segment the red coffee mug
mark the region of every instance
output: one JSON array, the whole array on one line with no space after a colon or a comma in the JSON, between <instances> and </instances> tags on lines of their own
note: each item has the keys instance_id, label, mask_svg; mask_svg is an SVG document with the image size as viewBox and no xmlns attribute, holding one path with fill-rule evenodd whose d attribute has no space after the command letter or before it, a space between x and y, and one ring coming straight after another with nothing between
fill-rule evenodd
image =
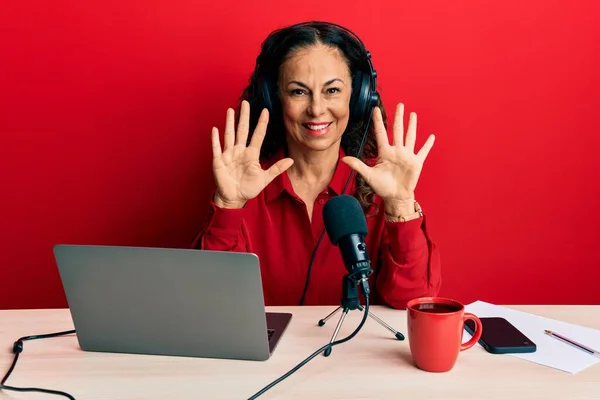
<instances>
[{"instance_id":1,"label":"red coffee mug","mask_svg":"<svg viewBox=\"0 0 600 400\"><path fill-rule=\"evenodd\" d=\"M450 299L438 297L425 297L411 300L407 304L407 317L408 337L411 354L416 366L420 369L430 372L447 372L453 368L460 352L469 349L480 339L482 332L482 324L478 317L471 313L465 312L464 305L457 301ZM473 337L467 343L462 343L464 328L464 322L469 319L474 320L476 327Z\"/></svg>"}]
</instances>

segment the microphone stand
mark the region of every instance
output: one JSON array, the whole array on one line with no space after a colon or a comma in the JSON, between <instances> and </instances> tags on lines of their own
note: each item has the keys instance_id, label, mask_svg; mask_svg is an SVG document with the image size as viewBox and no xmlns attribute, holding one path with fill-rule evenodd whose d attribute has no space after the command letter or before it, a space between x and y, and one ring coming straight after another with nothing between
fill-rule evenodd
<instances>
[{"instance_id":1,"label":"microphone stand","mask_svg":"<svg viewBox=\"0 0 600 400\"><path fill-rule=\"evenodd\" d=\"M319 320L318 324L321 328L325 323L339 311L342 310L342 314L331 339L330 343L334 342L337 336L345 318L349 310L364 310L363 306L359 302L357 285L354 279L350 278L350 274L345 274L342 279L342 290L341 305L323 319ZM377 321L381 325L388 330L393 333L398 340L404 340L405 338L403 334L397 331L389 325L369 311L368 315ZM332 349L330 345L324 352L324 356L330 356Z\"/></svg>"}]
</instances>

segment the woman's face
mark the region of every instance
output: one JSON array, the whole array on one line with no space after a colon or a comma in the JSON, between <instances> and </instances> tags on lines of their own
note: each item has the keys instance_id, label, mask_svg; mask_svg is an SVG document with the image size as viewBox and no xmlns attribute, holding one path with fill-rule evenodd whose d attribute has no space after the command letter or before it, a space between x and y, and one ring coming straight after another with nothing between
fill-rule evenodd
<instances>
[{"instance_id":1,"label":"woman's face","mask_svg":"<svg viewBox=\"0 0 600 400\"><path fill-rule=\"evenodd\" d=\"M339 143L348 123L350 112L349 106L352 85L350 72L341 52L337 49L320 44L298 50L281 65L279 80L279 88L288 145L298 147L301 151L312 150L324 150Z\"/></svg>"}]
</instances>

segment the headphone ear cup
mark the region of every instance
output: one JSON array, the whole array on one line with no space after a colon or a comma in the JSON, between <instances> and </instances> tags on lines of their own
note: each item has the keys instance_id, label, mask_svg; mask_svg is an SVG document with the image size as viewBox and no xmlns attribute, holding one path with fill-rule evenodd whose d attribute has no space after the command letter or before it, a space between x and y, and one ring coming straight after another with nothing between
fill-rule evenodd
<instances>
[{"instance_id":1,"label":"headphone ear cup","mask_svg":"<svg viewBox=\"0 0 600 400\"><path fill-rule=\"evenodd\" d=\"M257 112L261 113L263 108L267 108L272 113L272 106L270 93L268 84L265 79L260 79L257 86L257 90L256 95L259 100L257 105L261 108Z\"/></svg>"},{"instance_id":2,"label":"headphone ear cup","mask_svg":"<svg viewBox=\"0 0 600 400\"><path fill-rule=\"evenodd\" d=\"M370 76L360 71L357 71L353 79L353 91L351 97L350 107L351 111L351 119L354 121L363 120L369 117L371 108L377 105L379 100L379 95L371 90Z\"/></svg>"},{"instance_id":3,"label":"headphone ear cup","mask_svg":"<svg viewBox=\"0 0 600 400\"><path fill-rule=\"evenodd\" d=\"M276 88L276 84L272 83L267 77L263 77L263 79L260 79L258 86L258 96L257 96L260 100L258 106L261 108L258 111L259 115L263 108L267 108L269 112L270 119L274 117L279 111L279 100Z\"/></svg>"},{"instance_id":4,"label":"headphone ear cup","mask_svg":"<svg viewBox=\"0 0 600 400\"><path fill-rule=\"evenodd\" d=\"M357 71L353 77L352 82L352 91L350 103L350 117L351 121L359 121L364 113L364 88L364 75L361 71Z\"/></svg>"}]
</instances>

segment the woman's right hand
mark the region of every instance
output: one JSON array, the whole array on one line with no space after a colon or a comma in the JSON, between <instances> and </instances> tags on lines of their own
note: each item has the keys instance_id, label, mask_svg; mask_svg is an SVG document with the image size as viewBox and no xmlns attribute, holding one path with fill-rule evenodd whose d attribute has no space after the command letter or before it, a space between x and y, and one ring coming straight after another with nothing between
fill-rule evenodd
<instances>
[{"instance_id":1,"label":"woman's right hand","mask_svg":"<svg viewBox=\"0 0 600 400\"><path fill-rule=\"evenodd\" d=\"M247 201L255 197L276 177L288 169L293 163L292 158L285 158L277 162L266 171L261 168L259 157L261 147L266 134L269 116L267 109L263 109L251 139L250 144L246 146L248 136L250 108L249 103L244 100L241 105L240 118L236 136L235 130L234 111L231 107L227 110L223 151L221 147L218 128L213 127L212 132L213 169L217 189L214 200L215 204L222 208L243 208Z\"/></svg>"}]
</instances>

